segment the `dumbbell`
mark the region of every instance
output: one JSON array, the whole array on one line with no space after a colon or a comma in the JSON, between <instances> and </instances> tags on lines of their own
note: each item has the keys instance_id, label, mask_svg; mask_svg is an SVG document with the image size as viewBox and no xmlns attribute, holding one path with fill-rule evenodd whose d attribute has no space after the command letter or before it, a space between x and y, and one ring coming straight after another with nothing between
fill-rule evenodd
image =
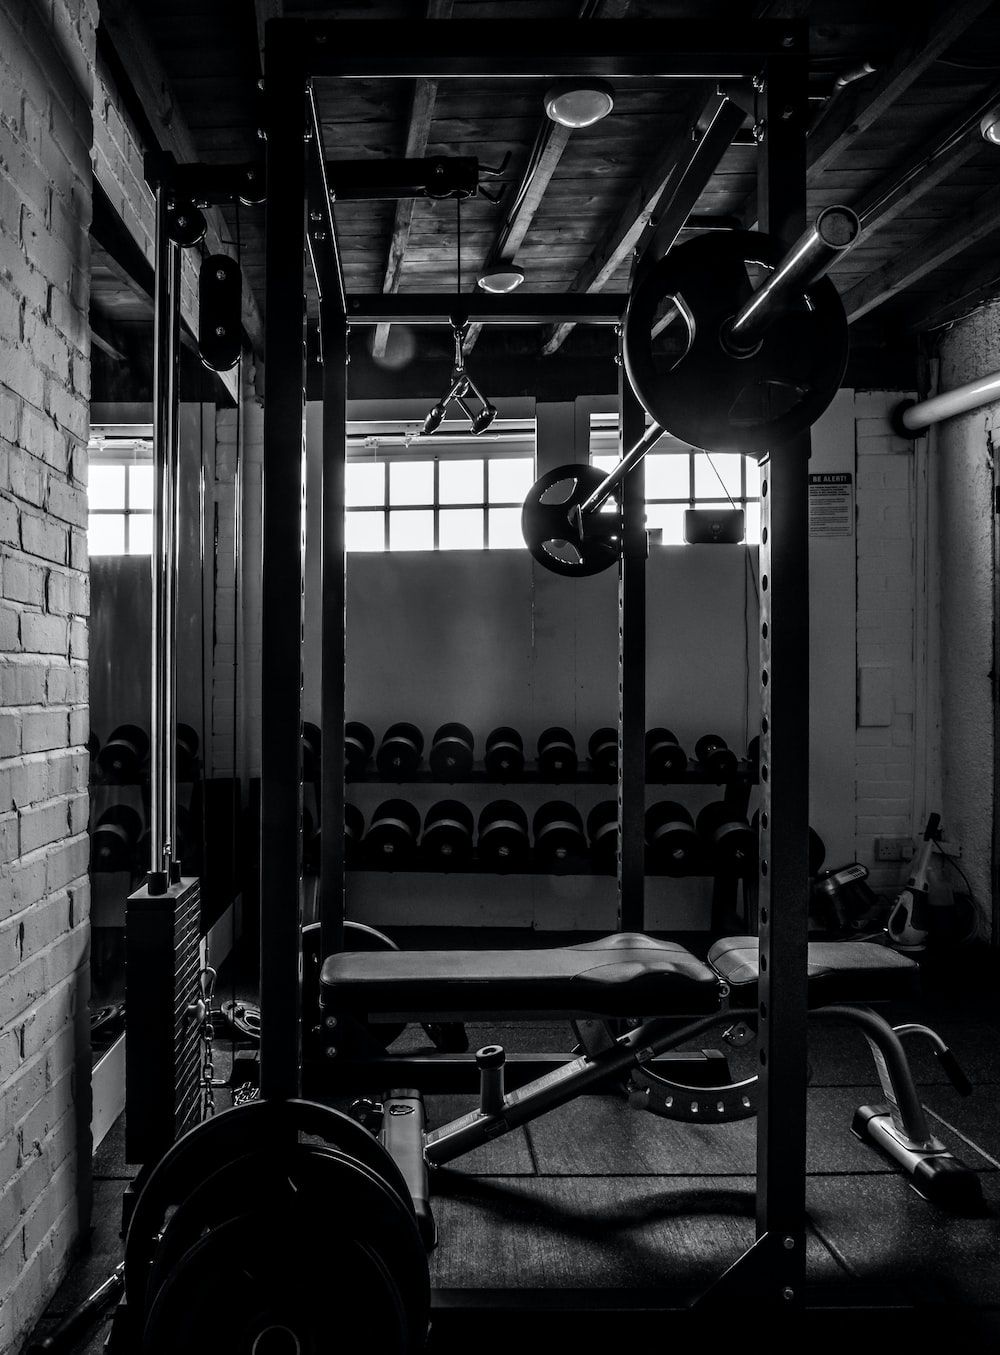
<instances>
[{"instance_id":1,"label":"dumbbell","mask_svg":"<svg viewBox=\"0 0 1000 1355\"><path fill-rule=\"evenodd\" d=\"M149 750L149 738L145 731L136 725L124 724L115 728L98 754L98 765L107 781L118 784L132 782L138 779Z\"/></svg>"},{"instance_id":2,"label":"dumbbell","mask_svg":"<svg viewBox=\"0 0 1000 1355\"><path fill-rule=\"evenodd\" d=\"M705 771L718 785L734 777L738 767L738 760L735 754L721 737L715 734L705 734L697 741L694 755Z\"/></svg>"},{"instance_id":3,"label":"dumbbell","mask_svg":"<svg viewBox=\"0 0 1000 1355\"><path fill-rule=\"evenodd\" d=\"M618 771L618 731L610 727L602 727L594 732L589 739L588 750L590 761L598 774L609 779L616 778Z\"/></svg>"},{"instance_id":4,"label":"dumbbell","mask_svg":"<svg viewBox=\"0 0 1000 1355\"><path fill-rule=\"evenodd\" d=\"M587 842L580 813L570 801L554 800L542 805L534 814L533 827L536 855L543 864L554 866L565 864L576 858L585 859L587 850Z\"/></svg>"},{"instance_id":5,"label":"dumbbell","mask_svg":"<svg viewBox=\"0 0 1000 1355\"><path fill-rule=\"evenodd\" d=\"M345 763L346 777L351 778L362 776L374 749L374 733L366 724L351 720L345 724Z\"/></svg>"},{"instance_id":6,"label":"dumbbell","mask_svg":"<svg viewBox=\"0 0 1000 1355\"><path fill-rule=\"evenodd\" d=\"M714 871L722 874L733 873L744 875L750 870L756 858L757 835L744 816L723 801L718 801L705 806L698 815L696 830L707 846L709 862Z\"/></svg>"},{"instance_id":7,"label":"dumbbell","mask_svg":"<svg viewBox=\"0 0 1000 1355\"><path fill-rule=\"evenodd\" d=\"M683 776L687 769L687 756L672 732L664 727L657 727L647 731L645 744L646 752L646 776L648 781L668 781Z\"/></svg>"},{"instance_id":8,"label":"dumbbell","mask_svg":"<svg viewBox=\"0 0 1000 1355\"><path fill-rule=\"evenodd\" d=\"M651 871L677 877L695 873L702 865L702 847L691 814L683 805L672 801L660 801L648 807L645 817L645 833L648 863Z\"/></svg>"},{"instance_id":9,"label":"dumbbell","mask_svg":"<svg viewBox=\"0 0 1000 1355\"><path fill-rule=\"evenodd\" d=\"M361 810L353 803L345 802L344 811L344 843L345 865L349 868L354 866L361 860L361 849L365 826L364 816Z\"/></svg>"},{"instance_id":10,"label":"dumbbell","mask_svg":"<svg viewBox=\"0 0 1000 1355\"><path fill-rule=\"evenodd\" d=\"M376 756L376 763L379 773L387 779L403 780L413 775L419 767L423 753L424 742L422 733L414 724L399 722L392 725L386 730Z\"/></svg>"},{"instance_id":11,"label":"dumbbell","mask_svg":"<svg viewBox=\"0 0 1000 1355\"><path fill-rule=\"evenodd\" d=\"M453 781L467 776L472 768L474 757L474 737L471 731L461 723L453 722L442 725L434 735L428 757L429 764L434 775L441 779Z\"/></svg>"},{"instance_id":12,"label":"dumbbell","mask_svg":"<svg viewBox=\"0 0 1000 1355\"><path fill-rule=\"evenodd\" d=\"M101 814L91 834L91 854L92 870L99 872L126 871L131 872L137 868L138 847L142 838L143 826L141 816L131 805L117 804L111 806Z\"/></svg>"},{"instance_id":13,"label":"dumbbell","mask_svg":"<svg viewBox=\"0 0 1000 1355\"><path fill-rule=\"evenodd\" d=\"M304 721L302 725L301 739L302 759L302 777L304 782L316 782L321 774L321 759L322 737L320 728L312 722Z\"/></svg>"},{"instance_id":14,"label":"dumbbell","mask_svg":"<svg viewBox=\"0 0 1000 1355\"><path fill-rule=\"evenodd\" d=\"M578 759L573 735L563 727L550 727L543 731L538 738L537 751L539 770L544 778L558 781L572 779L577 775Z\"/></svg>"},{"instance_id":15,"label":"dumbbell","mask_svg":"<svg viewBox=\"0 0 1000 1355\"><path fill-rule=\"evenodd\" d=\"M808 868L810 877L818 876L825 860L826 851L825 844L817 832L809 825L808 832ZM756 855L758 840L760 811L756 809L750 823L754 839Z\"/></svg>"},{"instance_id":16,"label":"dumbbell","mask_svg":"<svg viewBox=\"0 0 1000 1355\"><path fill-rule=\"evenodd\" d=\"M472 855L474 822L473 814L467 805L456 800L443 800L436 803L427 811L421 843L421 855L426 865L438 868L453 868L467 864Z\"/></svg>"},{"instance_id":17,"label":"dumbbell","mask_svg":"<svg viewBox=\"0 0 1000 1355\"><path fill-rule=\"evenodd\" d=\"M595 805L588 814L587 823L587 834L594 864L600 870L613 873L615 869L618 843L618 801L606 800Z\"/></svg>"},{"instance_id":18,"label":"dumbbell","mask_svg":"<svg viewBox=\"0 0 1000 1355\"><path fill-rule=\"evenodd\" d=\"M530 854L530 844L527 815L521 805L509 800L497 800L486 805L480 813L478 827L478 848L480 861L487 869L502 870L520 867L526 863Z\"/></svg>"},{"instance_id":19,"label":"dumbbell","mask_svg":"<svg viewBox=\"0 0 1000 1355\"><path fill-rule=\"evenodd\" d=\"M510 727L498 727L488 735L485 746L484 761L487 772L492 776L502 781L512 777L518 777L523 771L525 762L522 739L518 731Z\"/></svg>"},{"instance_id":20,"label":"dumbbell","mask_svg":"<svg viewBox=\"0 0 1000 1355\"><path fill-rule=\"evenodd\" d=\"M196 779L198 766L199 736L192 726L182 723L177 723L175 744L176 778L178 782L189 782Z\"/></svg>"},{"instance_id":21,"label":"dumbbell","mask_svg":"<svg viewBox=\"0 0 1000 1355\"><path fill-rule=\"evenodd\" d=\"M391 799L382 803L373 814L364 840L367 857L371 863L389 868L408 866L414 860L420 828L420 815L413 804L403 799Z\"/></svg>"}]
</instances>

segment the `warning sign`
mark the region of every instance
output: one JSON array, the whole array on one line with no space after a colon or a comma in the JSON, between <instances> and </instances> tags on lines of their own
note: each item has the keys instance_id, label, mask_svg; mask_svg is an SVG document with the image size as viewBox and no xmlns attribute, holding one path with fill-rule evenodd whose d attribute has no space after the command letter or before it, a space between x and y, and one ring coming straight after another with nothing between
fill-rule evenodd
<instances>
[{"instance_id":1,"label":"warning sign","mask_svg":"<svg viewBox=\"0 0 1000 1355\"><path fill-rule=\"evenodd\" d=\"M854 528L853 477L851 473L818 473L809 475L809 535L815 537L853 536Z\"/></svg>"}]
</instances>

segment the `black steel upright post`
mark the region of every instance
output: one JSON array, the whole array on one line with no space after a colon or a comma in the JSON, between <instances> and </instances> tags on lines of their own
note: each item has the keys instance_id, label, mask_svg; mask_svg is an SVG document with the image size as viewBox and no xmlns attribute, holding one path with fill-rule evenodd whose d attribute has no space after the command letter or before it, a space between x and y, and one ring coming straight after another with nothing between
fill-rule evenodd
<instances>
[{"instance_id":1,"label":"black steel upright post","mask_svg":"<svg viewBox=\"0 0 1000 1355\"><path fill-rule=\"evenodd\" d=\"M300 53L289 30L274 21L267 26L265 93L267 112L267 200L265 224L267 347L264 382L261 815L260 997L263 1016L260 1049L260 1089L263 1096L281 1100L298 1095L301 1072L300 999L300 957L301 795L300 758L303 603L304 322L305 318L303 266L306 200L305 148L305 92Z\"/></svg>"},{"instance_id":2,"label":"black steel upright post","mask_svg":"<svg viewBox=\"0 0 1000 1355\"><path fill-rule=\"evenodd\" d=\"M622 547L618 583L618 685L619 689L618 762L618 925L620 931L642 931L645 927L644 887L645 858L646 585L645 466L640 461L618 488L622 527ZM623 457L643 434L644 410L634 395L622 364L619 369L619 453Z\"/></svg>"},{"instance_id":3,"label":"black steel upright post","mask_svg":"<svg viewBox=\"0 0 1000 1355\"><path fill-rule=\"evenodd\" d=\"M811 437L807 433L773 450L762 472L762 542L760 552L760 660L761 704L759 900L760 963L758 1029L760 1092L757 1149L757 1234L768 1241L769 1276L781 1301L793 1306L800 1300L805 1274L805 1152L806 1148L809 714L808 464ZM763 104L764 139L759 158L758 212L761 229L789 245L801 235L806 221L807 68L804 35L801 52L768 63Z\"/></svg>"}]
</instances>

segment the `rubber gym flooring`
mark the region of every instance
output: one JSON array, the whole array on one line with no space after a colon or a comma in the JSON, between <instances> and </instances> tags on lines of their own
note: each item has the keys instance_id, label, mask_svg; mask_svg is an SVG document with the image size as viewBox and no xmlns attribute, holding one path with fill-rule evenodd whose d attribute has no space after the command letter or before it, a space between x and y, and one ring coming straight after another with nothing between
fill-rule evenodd
<instances>
[{"instance_id":1,"label":"rubber gym flooring","mask_svg":"<svg viewBox=\"0 0 1000 1355\"><path fill-rule=\"evenodd\" d=\"M436 1287L461 1290L521 1287L536 1291L539 1309L560 1304L556 1291L653 1290L679 1305L699 1293L753 1241L755 1121L709 1127L668 1122L608 1097L584 1097L466 1157L436 1176L435 1212L441 1241L430 1263ZM891 1010L892 1020L919 1019L933 1026L949 1041L976 1089L967 1100L954 1093L921 1040L907 1045L934 1132L981 1175L988 1208L982 1217L953 1218L920 1199L877 1153L849 1133L856 1106L880 1098L865 1040L848 1028L816 1025L811 1032L808 1160L809 1280L843 1291L920 1304L929 1322L936 1314L990 1350L1000 1338L1000 1018L985 999L951 991ZM120 1200L132 1170L124 1162L124 1126L119 1121L95 1155L93 1229L89 1244L47 1311L34 1339L43 1337L112 1270L119 1258ZM568 1049L571 1037L566 1026L523 1024L501 1028L470 1026L472 1047L498 1040L510 1050ZM430 1123L440 1123L472 1105L470 1097L432 1097L428 1101ZM103 1349L105 1323L76 1344L73 1355L94 1355ZM224 1074L228 1045L218 1052L217 1071ZM628 1340L627 1318L618 1319L617 1333Z\"/></svg>"}]
</instances>

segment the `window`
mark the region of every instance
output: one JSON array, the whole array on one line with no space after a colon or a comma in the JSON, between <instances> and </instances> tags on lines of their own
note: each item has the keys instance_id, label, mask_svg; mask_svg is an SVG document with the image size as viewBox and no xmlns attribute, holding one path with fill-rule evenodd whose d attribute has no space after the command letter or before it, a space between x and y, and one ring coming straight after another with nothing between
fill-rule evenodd
<instances>
[{"instance_id":1,"label":"window","mask_svg":"<svg viewBox=\"0 0 1000 1355\"><path fill-rule=\"evenodd\" d=\"M153 474L151 438L143 428L126 433L95 430L89 445L90 461L88 477L88 549L90 555L150 555L152 547Z\"/></svg>"},{"instance_id":2,"label":"window","mask_svg":"<svg viewBox=\"0 0 1000 1355\"><path fill-rule=\"evenodd\" d=\"M488 433L474 438L464 426L451 430L446 422L434 436L421 436L419 424L349 424L346 475L346 549L352 552L524 548L520 527L521 505L534 479L534 422L496 420Z\"/></svg>"},{"instance_id":3,"label":"window","mask_svg":"<svg viewBox=\"0 0 1000 1355\"><path fill-rule=\"evenodd\" d=\"M742 508L745 513L745 545L758 545L760 540L760 469L755 458L731 454L711 454L686 447L667 435L645 459L646 522L652 533L660 532L660 544L684 544L684 513L687 508ZM613 416L594 415L591 421L591 463L605 472L618 462L617 424Z\"/></svg>"}]
</instances>

